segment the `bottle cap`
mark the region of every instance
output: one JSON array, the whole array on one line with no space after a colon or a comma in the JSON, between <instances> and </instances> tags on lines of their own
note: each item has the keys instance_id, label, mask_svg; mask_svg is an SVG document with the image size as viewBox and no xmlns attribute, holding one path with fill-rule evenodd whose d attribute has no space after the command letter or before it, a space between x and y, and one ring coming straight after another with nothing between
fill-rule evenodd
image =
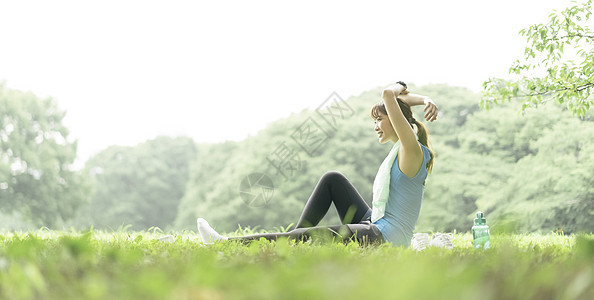
<instances>
[{"instance_id":1,"label":"bottle cap","mask_svg":"<svg viewBox=\"0 0 594 300\"><path fill-rule=\"evenodd\" d=\"M486 218L485 220L483 212L480 211L476 213L476 218L474 220L474 225L485 225L486 223Z\"/></svg>"}]
</instances>

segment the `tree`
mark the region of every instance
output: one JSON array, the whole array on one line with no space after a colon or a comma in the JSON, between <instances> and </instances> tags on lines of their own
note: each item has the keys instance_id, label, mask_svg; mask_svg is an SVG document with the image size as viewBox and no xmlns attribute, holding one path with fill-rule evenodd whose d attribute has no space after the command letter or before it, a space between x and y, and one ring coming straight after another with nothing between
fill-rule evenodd
<instances>
[{"instance_id":1,"label":"tree","mask_svg":"<svg viewBox=\"0 0 594 300\"><path fill-rule=\"evenodd\" d=\"M54 226L72 217L80 205L87 199L89 189L84 177L72 169L72 164L76 156L76 143L68 140L68 129L61 123L65 115L51 98L41 99L31 93L24 93L20 91L7 89L4 84L0 82L0 210L9 213L16 211L39 226Z\"/></svg>"},{"instance_id":2,"label":"tree","mask_svg":"<svg viewBox=\"0 0 594 300\"><path fill-rule=\"evenodd\" d=\"M594 90L594 23L591 19L592 9L592 0L588 0L580 4L573 2L575 5L560 12L555 11L549 15L549 21L545 24L536 24L520 31L520 35L527 37L527 45L525 49L523 61L518 60L511 66L509 73L516 79L510 80L491 78L483 83L484 90L481 105L487 109L493 104L500 104L515 98L521 98L523 102L521 109L522 113L527 109L552 100L565 105L573 115L584 116L594 101L592 94Z\"/></svg>"},{"instance_id":3,"label":"tree","mask_svg":"<svg viewBox=\"0 0 594 300\"><path fill-rule=\"evenodd\" d=\"M85 168L92 180L94 188L90 203L80 212L78 224L103 228L116 228L123 225L132 225L134 229L147 229L154 226L164 228L172 223L176 216L179 202L184 194L188 176L190 162L196 158L196 146L193 140L187 137L159 137L133 147L112 146L92 157L86 164Z\"/></svg>"},{"instance_id":4,"label":"tree","mask_svg":"<svg viewBox=\"0 0 594 300\"><path fill-rule=\"evenodd\" d=\"M511 170L509 178L499 187L497 192L486 193L477 201L481 207L490 212L491 218L500 224L505 224L505 229L525 232L530 231L542 230L550 232L559 229L567 233L590 232L594 226L593 216L594 212L594 156L591 155L594 150L594 122L564 118L556 121L533 137L531 143L534 153L523 157L516 164L508 166ZM559 114L559 109L550 109L550 112Z\"/></svg>"}]
</instances>

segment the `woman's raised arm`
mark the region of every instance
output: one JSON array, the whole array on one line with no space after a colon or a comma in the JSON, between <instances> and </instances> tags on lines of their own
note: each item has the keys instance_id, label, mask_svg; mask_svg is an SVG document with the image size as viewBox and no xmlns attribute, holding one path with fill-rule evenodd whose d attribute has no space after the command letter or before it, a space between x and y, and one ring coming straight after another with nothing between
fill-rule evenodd
<instances>
[{"instance_id":1,"label":"woman's raised arm","mask_svg":"<svg viewBox=\"0 0 594 300\"><path fill-rule=\"evenodd\" d=\"M406 119L396 99L405 89L404 85L397 83L383 90L382 96L390 122L401 142L401 145L399 150L398 161L400 169L404 174L410 177L414 177L417 173L422 163L423 157L423 153L421 147L417 141L417 137L415 131Z\"/></svg>"}]
</instances>

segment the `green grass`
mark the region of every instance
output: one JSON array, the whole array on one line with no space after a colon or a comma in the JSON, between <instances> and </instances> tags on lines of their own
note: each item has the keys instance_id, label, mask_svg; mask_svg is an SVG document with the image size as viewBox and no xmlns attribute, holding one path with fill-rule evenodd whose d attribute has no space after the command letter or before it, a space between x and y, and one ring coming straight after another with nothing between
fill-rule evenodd
<instances>
[{"instance_id":1,"label":"green grass","mask_svg":"<svg viewBox=\"0 0 594 300\"><path fill-rule=\"evenodd\" d=\"M530 235L495 235L491 237L492 248L486 251L472 249L470 234L456 234L455 250L427 249L418 253L410 249L395 248L387 245L362 247L354 243L296 243L285 240L274 242L258 241L246 246L231 241L204 247L192 233L177 235L172 243L157 240L165 234L157 232L127 232L105 233L101 232L71 233L42 230L34 232L0 234L0 299L7 299L591 299L594 294L594 235L569 236L528 234Z\"/></svg>"}]
</instances>

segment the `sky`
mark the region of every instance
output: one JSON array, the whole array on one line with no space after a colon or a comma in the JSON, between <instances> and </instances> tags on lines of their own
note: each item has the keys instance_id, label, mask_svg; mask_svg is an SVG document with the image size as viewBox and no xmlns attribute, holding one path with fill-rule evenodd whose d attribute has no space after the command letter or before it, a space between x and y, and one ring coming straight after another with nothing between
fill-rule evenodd
<instances>
[{"instance_id":1,"label":"sky","mask_svg":"<svg viewBox=\"0 0 594 300\"><path fill-rule=\"evenodd\" d=\"M67 112L64 123L70 130L70 139L78 141L78 166L91 156L112 145L132 146L160 135L192 137L196 142L214 143L229 140L238 141L255 134L270 122L319 105L334 91L345 99L370 89L400 80L418 85L444 83L480 92L482 82L490 77L505 77L511 64L523 54L526 40L517 33L532 24L546 22L548 15L569 5L569 0L517 0L479 1L475 0L355 1L110 1L14 1L0 0L0 80L9 88L32 92L42 98L51 97ZM439 104L440 95L429 95Z\"/></svg>"}]
</instances>

